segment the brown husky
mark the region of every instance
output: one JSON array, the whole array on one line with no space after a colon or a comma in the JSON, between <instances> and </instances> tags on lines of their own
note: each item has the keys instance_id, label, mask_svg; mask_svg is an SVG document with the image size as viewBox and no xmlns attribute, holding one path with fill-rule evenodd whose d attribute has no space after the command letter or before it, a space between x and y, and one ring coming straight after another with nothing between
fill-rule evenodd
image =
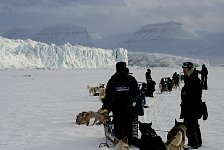
<instances>
[{"instance_id":1,"label":"brown husky","mask_svg":"<svg viewBox=\"0 0 224 150\"><path fill-rule=\"evenodd\" d=\"M121 140L117 139L115 136L114 140L113 144L114 142L114 150L129 150L130 148L128 144L128 137L126 136Z\"/></svg>"},{"instance_id":2,"label":"brown husky","mask_svg":"<svg viewBox=\"0 0 224 150\"><path fill-rule=\"evenodd\" d=\"M92 111L90 111L86 112L79 113L79 115L77 115L76 122L76 123L80 125L81 124L86 124L88 126L90 122L91 117L92 118L95 118L93 123L92 125L96 124L99 125L104 123L104 122L108 117L108 112L106 111L102 111L101 113Z\"/></svg>"},{"instance_id":3,"label":"brown husky","mask_svg":"<svg viewBox=\"0 0 224 150\"><path fill-rule=\"evenodd\" d=\"M177 122L175 118L175 126L168 132L166 145L167 149L168 150L184 150L185 139L186 133L186 128L185 124L181 122Z\"/></svg>"}]
</instances>

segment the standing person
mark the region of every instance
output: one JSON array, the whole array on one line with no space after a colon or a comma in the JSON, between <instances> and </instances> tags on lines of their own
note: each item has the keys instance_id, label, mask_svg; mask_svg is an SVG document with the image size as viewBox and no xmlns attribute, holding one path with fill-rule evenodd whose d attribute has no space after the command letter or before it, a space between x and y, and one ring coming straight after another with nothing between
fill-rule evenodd
<instances>
[{"instance_id":1,"label":"standing person","mask_svg":"<svg viewBox=\"0 0 224 150\"><path fill-rule=\"evenodd\" d=\"M199 72L201 75L201 81L202 89L203 89L207 90L208 88L207 83L207 79L208 71L204 63L202 66L201 72L200 70Z\"/></svg>"},{"instance_id":2,"label":"standing person","mask_svg":"<svg viewBox=\"0 0 224 150\"><path fill-rule=\"evenodd\" d=\"M147 81L147 89L146 96L153 97L154 97L153 92L155 91L155 87L156 83L154 80L150 79Z\"/></svg>"},{"instance_id":3,"label":"standing person","mask_svg":"<svg viewBox=\"0 0 224 150\"><path fill-rule=\"evenodd\" d=\"M106 99L108 102L108 107L109 111L112 111L113 115L115 137L119 139L123 139L126 135L128 138L129 144L133 143L132 142L133 124L133 122L132 124L134 114L133 105L133 100L138 98L139 94L139 90L137 81L136 80L128 71L128 69L125 62L118 62L116 65L116 73L109 80L107 84L106 91Z\"/></svg>"},{"instance_id":4,"label":"standing person","mask_svg":"<svg viewBox=\"0 0 224 150\"><path fill-rule=\"evenodd\" d=\"M146 73L145 74L146 80L148 83L148 80L152 79L151 74L151 70L149 69L148 68Z\"/></svg>"},{"instance_id":5,"label":"standing person","mask_svg":"<svg viewBox=\"0 0 224 150\"><path fill-rule=\"evenodd\" d=\"M180 119L184 119L185 125L186 123L187 130L186 134L188 139L188 145L195 149L199 148L202 144L202 140L201 136L200 127L197 120L201 118L200 113L198 111L200 108L202 93L201 82L198 76L197 70L194 67L192 62L184 62L182 68L183 68L184 78L184 85L181 91L181 110Z\"/></svg>"},{"instance_id":6,"label":"standing person","mask_svg":"<svg viewBox=\"0 0 224 150\"><path fill-rule=\"evenodd\" d=\"M147 69L147 72L145 74L147 85L147 91L145 95L145 96L154 97L153 94L153 93L155 90L155 88L156 82L152 80L151 74L151 70L149 69Z\"/></svg>"}]
</instances>

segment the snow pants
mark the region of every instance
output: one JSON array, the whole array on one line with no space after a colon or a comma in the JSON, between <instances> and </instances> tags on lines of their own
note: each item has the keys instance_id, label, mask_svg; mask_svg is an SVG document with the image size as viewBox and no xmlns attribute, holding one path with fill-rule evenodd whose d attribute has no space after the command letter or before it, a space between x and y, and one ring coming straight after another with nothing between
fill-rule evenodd
<instances>
[{"instance_id":1,"label":"snow pants","mask_svg":"<svg viewBox=\"0 0 224 150\"><path fill-rule=\"evenodd\" d=\"M198 119L186 119L183 121L185 121L187 129L186 131L186 135L188 139L188 145L192 147L193 148L197 148L201 146L202 144L202 140L201 136L200 125L198 123Z\"/></svg>"}]
</instances>

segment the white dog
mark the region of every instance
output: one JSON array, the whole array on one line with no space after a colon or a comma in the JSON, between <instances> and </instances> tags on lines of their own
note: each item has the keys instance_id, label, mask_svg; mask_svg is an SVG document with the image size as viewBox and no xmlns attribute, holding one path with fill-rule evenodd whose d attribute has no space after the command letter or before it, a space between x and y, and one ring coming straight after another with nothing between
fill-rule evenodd
<instances>
[{"instance_id":1,"label":"white dog","mask_svg":"<svg viewBox=\"0 0 224 150\"><path fill-rule=\"evenodd\" d=\"M95 96L99 94L99 86L93 87L92 87L88 85L87 84L87 88L89 91L89 95Z\"/></svg>"},{"instance_id":2,"label":"white dog","mask_svg":"<svg viewBox=\"0 0 224 150\"><path fill-rule=\"evenodd\" d=\"M100 99L105 98L105 86L104 85L106 84L100 84L99 89L99 97Z\"/></svg>"},{"instance_id":3,"label":"white dog","mask_svg":"<svg viewBox=\"0 0 224 150\"><path fill-rule=\"evenodd\" d=\"M89 89L89 95L95 96L99 96L100 100L101 99L105 97L105 89L104 85L106 84L99 84L99 86L92 87L88 85L87 84L87 89Z\"/></svg>"}]
</instances>

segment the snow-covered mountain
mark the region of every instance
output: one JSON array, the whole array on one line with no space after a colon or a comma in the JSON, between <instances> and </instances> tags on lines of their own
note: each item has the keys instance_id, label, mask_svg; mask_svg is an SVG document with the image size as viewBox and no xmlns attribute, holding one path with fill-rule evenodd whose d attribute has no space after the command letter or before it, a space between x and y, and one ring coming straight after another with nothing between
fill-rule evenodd
<instances>
[{"instance_id":1,"label":"snow-covered mountain","mask_svg":"<svg viewBox=\"0 0 224 150\"><path fill-rule=\"evenodd\" d=\"M48 26L41 29L23 28L13 28L5 32L2 36L6 38L13 39L24 39L22 40L30 39L44 43L48 44L52 44L61 45L69 43L73 45L78 44L86 46L96 46L95 43L96 43L103 38L102 36L96 33L90 31L89 32L87 28L80 26L71 25L65 24L57 24L59 25Z\"/></svg>"},{"instance_id":2,"label":"snow-covered mountain","mask_svg":"<svg viewBox=\"0 0 224 150\"><path fill-rule=\"evenodd\" d=\"M202 65L203 64L209 65L209 62L200 59L196 59L184 57L171 55L165 54L154 53L138 52L130 52L129 51L128 56L129 65L135 67L133 66L142 67L146 67L144 68L153 67L179 67L181 66L183 62L188 61L194 62L195 66L197 67Z\"/></svg>"},{"instance_id":3,"label":"snow-covered mountain","mask_svg":"<svg viewBox=\"0 0 224 150\"><path fill-rule=\"evenodd\" d=\"M109 36L102 36L96 33L88 31L88 29L84 27L72 25L65 25L65 24L46 27L33 33L28 30L21 29L17 29L11 30L2 35L6 37L14 39L16 38L21 39L29 38L33 40L38 41L49 44L53 43L56 45L62 45L68 43L72 45L78 44L91 47L97 47L105 49L114 49L120 47L127 49L130 52L142 52L153 53L170 54L184 57L197 58L206 60L210 62L210 64L224 64L224 33L219 33L197 32L192 30L181 23L170 21L172 22L165 22L153 24L149 24L144 26L135 32L131 33L121 33Z\"/></svg>"},{"instance_id":4,"label":"snow-covered mountain","mask_svg":"<svg viewBox=\"0 0 224 150\"><path fill-rule=\"evenodd\" d=\"M175 22L165 22L163 23L151 24L144 26L139 30L134 33L133 36L124 42L123 42L118 46L134 51L151 52L149 53L155 52L169 54L174 54L178 55L187 56L197 55L199 56L203 54L209 54L210 50L216 46L210 41L202 38L200 35L186 27L183 24Z\"/></svg>"},{"instance_id":5,"label":"snow-covered mountain","mask_svg":"<svg viewBox=\"0 0 224 150\"><path fill-rule=\"evenodd\" d=\"M196 32L203 38L210 41L214 43L215 47L214 51L215 50L219 50L220 53L224 54L224 49L223 51L224 45L224 41L223 43L224 39L224 32L214 33L207 32L203 31L199 32L201 31Z\"/></svg>"},{"instance_id":6,"label":"snow-covered mountain","mask_svg":"<svg viewBox=\"0 0 224 150\"><path fill-rule=\"evenodd\" d=\"M62 24L64 25L59 25L51 26L44 28L40 31L34 36L31 39L45 43L49 44L53 43L57 45L61 45L64 44L69 43L73 45L78 44L86 46L94 46L94 41L102 38L101 36L95 33L91 32L88 31L87 28L81 26L67 25L66 25Z\"/></svg>"},{"instance_id":7,"label":"snow-covered mountain","mask_svg":"<svg viewBox=\"0 0 224 150\"><path fill-rule=\"evenodd\" d=\"M32 39L33 36L38 32L39 32L39 30L35 28L28 28L22 27L24 28L18 27L14 28L12 28L8 30L4 33L2 35L3 37L11 39L20 39L24 40L28 39Z\"/></svg>"},{"instance_id":8,"label":"snow-covered mountain","mask_svg":"<svg viewBox=\"0 0 224 150\"><path fill-rule=\"evenodd\" d=\"M69 68L69 69L80 68L111 68L115 66L116 62L121 61L127 62L129 66L146 67L170 67L168 66L176 67L181 65L183 61L190 61L194 62L199 65L204 64L202 63L208 64L207 62L200 60L174 56L170 55L139 53L128 52L126 49L120 48L111 50L111 49L92 48L79 45L63 44L65 45L58 46L54 44L49 45L47 44L30 40L13 40L0 37L0 69L8 69L13 68L17 69L32 68L58 69Z\"/></svg>"}]
</instances>

